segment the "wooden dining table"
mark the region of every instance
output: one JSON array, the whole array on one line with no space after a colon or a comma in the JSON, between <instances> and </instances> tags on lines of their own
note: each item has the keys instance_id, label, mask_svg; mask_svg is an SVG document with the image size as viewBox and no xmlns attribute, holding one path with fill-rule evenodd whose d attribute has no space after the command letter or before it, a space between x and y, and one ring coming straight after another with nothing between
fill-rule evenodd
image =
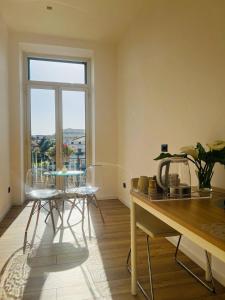
<instances>
[{"instance_id":1,"label":"wooden dining table","mask_svg":"<svg viewBox=\"0 0 225 300\"><path fill-rule=\"evenodd\" d=\"M207 251L212 255L218 258L225 263L225 193L225 189L213 188L213 191L209 197L198 197L187 199L172 199L152 200L149 196L134 190L130 191L131 199L131 291L132 295L137 295L137 264L136 213L136 207L139 206L170 226L196 244Z\"/></svg>"}]
</instances>

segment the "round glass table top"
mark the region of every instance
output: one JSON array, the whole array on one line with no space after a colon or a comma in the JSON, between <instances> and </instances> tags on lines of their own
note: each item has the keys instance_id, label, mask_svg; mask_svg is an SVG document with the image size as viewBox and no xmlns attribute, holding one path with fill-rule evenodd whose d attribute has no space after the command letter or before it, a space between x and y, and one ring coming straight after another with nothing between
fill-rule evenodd
<instances>
[{"instance_id":1,"label":"round glass table top","mask_svg":"<svg viewBox=\"0 0 225 300\"><path fill-rule=\"evenodd\" d=\"M60 176L76 176L83 175L84 173L84 171L78 170L58 170L60 171L55 171L45 172L44 175Z\"/></svg>"}]
</instances>

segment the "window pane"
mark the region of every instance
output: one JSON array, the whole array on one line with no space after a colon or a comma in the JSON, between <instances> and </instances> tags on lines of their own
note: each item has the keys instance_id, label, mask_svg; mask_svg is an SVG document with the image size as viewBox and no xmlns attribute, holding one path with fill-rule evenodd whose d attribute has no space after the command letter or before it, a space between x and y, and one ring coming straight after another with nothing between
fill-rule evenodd
<instances>
[{"instance_id":1,"label":"window pane","mask_svg":"<svg viewBox=\"0 0 225 300\"><path fill-rule=\"evenodd\" d=\"M86 79L86 72L85 63L80 63L56 61L49 60L31 59L30 57L28 66L29 68L29 80L40 81L54 82L69 83L85 84L86 82L85 77Z\"/></svg>"},{"instance_id":2,"label":"window pane","mask_svg":"<svg viewBox=\"0 0 225 300\"><path fill-rule=\"evenodd\" d=\"M63 128L63 160L66 164L69 169L85 169L86 165L86 144L85 121L85 92L79 91L62 91L62 106Z\"/></svg>"},{"instance_id":3,"label":"window pane","mask_svg":"<svg viewBox=\"0 0 225 300\"><path fill-rule=\"evenodd\" d=\"M41 172L47 170L54 170L55 168L56 149L55 146L55 90L39 89L33 89L32 87L31 92L31 155L32 169L36 169L36 175L39 171Z\"/></svg>"}]
</instances>

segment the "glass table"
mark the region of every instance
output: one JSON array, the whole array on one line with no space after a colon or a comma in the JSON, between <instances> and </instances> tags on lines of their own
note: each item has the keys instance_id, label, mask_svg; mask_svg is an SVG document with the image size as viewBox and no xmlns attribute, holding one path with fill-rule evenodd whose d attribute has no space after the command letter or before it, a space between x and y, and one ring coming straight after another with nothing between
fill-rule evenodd
<instances>
[{"instance_id":1,"label":"glass table","mask_svg":"<svg viewBox=\"0 0 225 300\"><path fill-rule=\"evenodd\" d=\"M63 224L64 207L65 201L72 203L72 201L68 199L67 194L66 196L67 182L69 177L78 177L84 175L85 172L81 170L57 170L55 171L48 171L44 172L44 176L52 176L59 177L63 178L62 195L63 193L62 210L62 217L61 215L62 222ZM78 182L77 183L78 185Z\"/></svg>"},{"instance_id":2,"label":"glass table","mask_svg":"<svg viewBox=\"0 0 225 300\"><path fill-rule=\"evenodd\" d=\"M65 193L66 189L67 181L68 177L77 177L84 174L84 171L78 170L65 170L67 171L61 170L57 170L59 171L49 171L44 173L45 176L57 176L55 177L59 176L64 178L63 183L63 190Z\"/></svg>"},{"instance_id":3,"label":"glass table","mask_svg":"<svg viewBox=\"0 0 225 300\"><path fill-rule=\"evenodd\" d=\"M84 173L84 171L78 170L68 170L64 171L62 170L58 170L60 171L55 171L45 172L53 176L65 176L63 177L70 176L76 176L83 175Z\"/></svg>"}]
</instances>

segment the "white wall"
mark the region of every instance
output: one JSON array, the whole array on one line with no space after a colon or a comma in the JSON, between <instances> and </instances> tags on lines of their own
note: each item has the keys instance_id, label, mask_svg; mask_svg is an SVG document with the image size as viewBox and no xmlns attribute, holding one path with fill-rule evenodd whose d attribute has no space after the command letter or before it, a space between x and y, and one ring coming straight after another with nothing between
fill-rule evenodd
<instances>
[{"instance_id":1,"label":"white wall","mask_svg":"<svg viewBox=\"0 0 225 300\"><path fill-rule=\"evenodd\" d=\"M128 184L131 175L132 176L156 173L157 163L152 159L160 153L160 144L169 143L169 152L178 152L181 146L194 144L198 141L204 143L216 139L225 139L225 120L224 116L225 106L225 57L224 53L225 47L225 20L224 16L225 2L219 1L212 2L203 0L193 1L174 1L150 1L149 10L135 22L119 45L118 52L118 133L119 140L118 145L118 157L120 169L119 190L120 199L129 202L129 190L123 191L121 183L124 179ZM225 171L223 166L217 166L213 180L213 184L225 188Z\"/></svg>"},{"instance_id":2,"label":"white wall","mask_svg":"<svg viewBox=\"0 0 225 300\"><path fill-rule=\"evenodd\" d=\"M0 152L0 220L1 220L9 208L11 204L10 198L10 194L8 194L8 188L10 185L10 160L9 133L9 117L8 86L8 31L6 26L0 16L0 139L1 143Z\"/></svg>"},{"instance_id":3,"label":"white wall","mask_svg":"<svg viewBox=\"0 0 225 300\"><path fill-rule=\"evenodd\" d=\"M160 153L160 144L168 143L170 152L178 152L181 146L193 144L199 141L203 143L216 139L225 139L225 18L225 2L205 0L191 1L187 0L179 1L155 0L149 2L149 8L131 27L119 45L118 50L118 70L117 74L118 84L118 152L119 176L118 175L119 198L129 206L129 183L131 176L150 175L156 174L157 164L153 159ZM225 168L217 165L213 179L213 185L225 188ZM216 268L221 274L225 274L225 265ZM192 167L193 183L197 183ZM123 181L128 185L127 189L122 188ZM202 259L201 252L194 252L198 255Z\"/></svg>"},{"instance_id":4,"label":"white wall","mask_svg":"<svg viewBox=\"0 0 225 300\"><path fill-rule=\"evenodd\" d=\"M91 59L92 63L92 106L93 110L92 131L92 136L94 140L92 152L94 161L109 165L107 186L102 195L104 197L116 197L117 193L117 172L115 166L117 159L116 119L115 80L116 67L115 64L115 48L110 44L101 44L89 42L29 34L10 32L10 80L11 84L10 88L11 108L11 130L10 134L11 142L11 153L12 161L11 168L12 186L13 190L12 199L14 204L20 204L23 200L23 192L22 188L24 180L23 175L23 161L24 145L23 122L24 117L23 112L23 100L24 98L22 86L22 50L28 50L33 52L66 56L74 56L74 52L78 56L85 56Z\"/></svg>"}]
</instances>

